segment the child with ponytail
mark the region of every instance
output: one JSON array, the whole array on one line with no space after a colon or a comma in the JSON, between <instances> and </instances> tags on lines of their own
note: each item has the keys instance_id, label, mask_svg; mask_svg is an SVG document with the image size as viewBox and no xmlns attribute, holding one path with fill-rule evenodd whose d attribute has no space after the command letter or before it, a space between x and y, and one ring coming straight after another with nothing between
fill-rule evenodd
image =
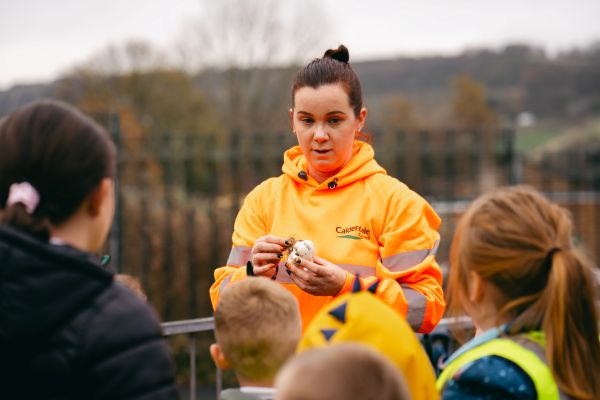
<instances>
[{"instance_id":1,"label":"child with ponytail","mask_svg":"<svg viewBox=\"0 0 600 400\"><path fill-rule=\"evenodd\" d=\"M548 200L532 189L524 187L502 188L477 199L459 222L451 249L451 266L448 290L450 311L462 310L471 316L480 334L462 347L447 360L445 368L437 382L443 399L476 399L483 398L522 399L600 399L600 346L596 302L597 284L590 264L575 247L572 240L572 224L566 211Z\"/></svg>"},{"instance_id":2,"label":"child with ponytail","mask_svg":"<svg viewBox=\"0 0 600 400\"><path fill-rule=\"evenodd\" d=\"M116 168L115 149L105 130L73 107L54 101L40 101L20 108L0 121L0 387L3 398L40 399L176 399L173 371L168 350L162 337L159 324L152 310L136 294L113 280L113 273L102 265L95 254L101 250L111 225L114 209L113 182Z\"/></svg>"}]
</instances>

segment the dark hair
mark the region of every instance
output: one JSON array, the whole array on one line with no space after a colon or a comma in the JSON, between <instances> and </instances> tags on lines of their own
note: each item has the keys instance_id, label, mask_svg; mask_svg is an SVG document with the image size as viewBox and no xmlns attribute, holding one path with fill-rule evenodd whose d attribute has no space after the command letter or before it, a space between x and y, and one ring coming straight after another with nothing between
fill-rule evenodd
<instances>
[{"instance_id":1,"label":"dark hair","mask_svg":"<svg viewBox=\"0 0 600 400\"><path fill-rule=\"evenodd\" d=\"M0 209L4 209L0 217L0 222L18 227L38 236L47 238L49 234L48 223L57 224L65 220L74 213L89 193L106 177L113 178L116 170L115 148L106 130L72 106L58 101L50 100L41 100L22 107L0 121ZM32 214L27 213L24 204L16 203L6 207L9 188L13 183L29 182L37 191L40 198L39 203Z\"/></svg>"},{"instance_id":2,"label":"dark hair","mask_svg":"<svg viewBox=\"0 0 600 400\"><path fill-rule=\"evenodd\" d=\"M363 106L361 84L354 70L349 64L349 54L348 50L344 45L340 45L337 49L330 49L325 52L323 57L315 59L303 68L297 72L292 85L292 105L294 105L294 97L297 90L303 87L309 86L315 89L322 85L341 83L348 95L350 105L353 109L355 116L358 117Z\"/></svg>"}]
</instances>

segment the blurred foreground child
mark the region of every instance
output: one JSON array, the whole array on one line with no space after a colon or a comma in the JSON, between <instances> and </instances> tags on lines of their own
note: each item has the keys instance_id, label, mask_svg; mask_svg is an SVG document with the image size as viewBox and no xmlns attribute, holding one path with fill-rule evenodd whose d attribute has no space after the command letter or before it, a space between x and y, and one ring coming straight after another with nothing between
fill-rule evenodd
<instances>
[{"instance_id":1,"label":"blurred foreground child","mask_svg":"<svg viewBox=\"0 0 600 400\"><path fill-rule=\"evenodd\" d=\"M405 378L412 400L434 400L439 398L435 385L435 375L428 357L406 319L393 308L372 293L379 291L378 282L362 290L361 280L357 278L354 282L352 292L341 295L322 309L308 326L298 346L298 352L348 342L358 343L367 346L385 356L397 367L397 372ZM315 384L317 388L328 380L328 375L323 375L320 383ZM366 386L372 383L363 382Z\"/></svg>"},{"instance_id":2,"label":"blurred foreground child","mask_svg":"<svg viewBox=\"0 0 600 400\"><path fill-rule=\"evenodd\" d=\"M592 268L575 249L572 240L572 225L567 212L531 189L519 187L496 190L477 199L462 218L457 228L451 250L451 266L448 291L451 309L462 309L470 316L481 334L466 344L450 357L438 381L444 399L600 399L600 343L598 335L597 290Z\"/></svg>"},{"instance_id":3,"label":"blurred foreground child","mask_svg":"<svg viewBox=\"0 0 600 400\"><path fill-rule=\"evenodd\" d=\"M411 398L403 377L391 361L378 352L364 345L356 343L339 343L329 347L312 349L298 355L285 365L276 380L277 400L346 400L350 399L373 400L407 400Z\"/></svg>"},{"instance_id":4,"label":"blurred foreground child","mask_svg":"<svg viewBox=\"0 0 600 400\"><path fill-rule=\"evenodd\" d=\"M157 320L152 310L128 288L114 282L112 272L103 267L95 255L102 247L111 226L115 202L113 188L116 164L114 147L105 130L73 107L54 101L40 101L16 110L0 122L0 391L2 398L39 399L171 399L176 397L172 363Z\"/></svg>"},{"instance_id":5,"label":"blurred foreground child","mask_svg":"<svg viewBox=\"0 0 600 400\"><path fill-rule=\"evenodd\" d=\"M211 345L210 352L217 367L223 369L233 369L240 384L240 389L227 389L221 392L221 400L254 399L273 399L275 394L273 387L275 376L283 364L293 355L301 333L301 320L297 302L294 296L278 284L268 279L257 277L236 282L224 290L215 313L215 333L216 343Z\"/></svg>"}]
</instances>

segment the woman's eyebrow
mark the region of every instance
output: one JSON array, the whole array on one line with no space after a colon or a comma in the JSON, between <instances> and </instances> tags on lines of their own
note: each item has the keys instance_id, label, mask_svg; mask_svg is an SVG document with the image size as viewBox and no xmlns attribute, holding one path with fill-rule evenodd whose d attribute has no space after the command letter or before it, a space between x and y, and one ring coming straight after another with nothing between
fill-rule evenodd
<instances>
[{"instance_id":1,"label":"woman's eyebrow","mask_svg":"<svg viewBox=\"0 0 600 400\"><path fill-rule=\"evenodd\" d=\"M342 111L334 110L336 111L331 111L326 114L327 115L332 115L339 114L346 115L346 113ZM309 116L313 115L309 112L300 110L301 111L297 111L297 114L309 115Z\"/></svg>"}]
</instances>

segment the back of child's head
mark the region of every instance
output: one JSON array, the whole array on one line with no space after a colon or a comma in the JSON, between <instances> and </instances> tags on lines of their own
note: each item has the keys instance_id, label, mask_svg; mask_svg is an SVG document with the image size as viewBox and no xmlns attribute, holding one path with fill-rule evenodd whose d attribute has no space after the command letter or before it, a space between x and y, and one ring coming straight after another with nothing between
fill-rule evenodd
<instances>
[{"instance_id":1,"label":"back of child's head","mask_svg":"<svg viewBox=\"0 0 600 400\"><path fill-rule=\"evenodd\" d=\"M562 391L575 398L600 398L600 383L596 375L600 369L600 345L598 335L598 314L596 308L596 281L591 266L574 246L572 235L572 223L566 210L552 203L533 189L521 186L496 190L477 199L466 212L458 224L451 250L451 266L448 291L450 308L455 312L467 306L471 271L475 273L495 287L500 294L495 300L499 320L511 320L509 334L541 329L545 333L547 360Z\"/></svg>"},{"instance_id":2,"label":"back of child's head","mask_svg":"<svg viewBox=\"0 0 600 400\"><path fill-rule=\"evenodd\" d=\"M353 291L339 296L320 310L305 330L298 346L299 353L313 349L349 342L357 343L367 346L383 355L395 365L400 374L405 378L413 400L433 400L439 398L438 392L435 386L435 375L428 357L411 327L403 316L371 292L376 290L376 284L362 290L359 278L354 281Z\"/></svg>"},{"instance_id":3,"label":"back of child's head","mask_svg":"<svg viewBox=\"0 0 600 400\"><path fill-rule=\"evenodd\" d=\"M239 376L252 381L272 380L280 368L294 352L301 334L301 320L297 302L292 294L273 281L262 278L248 278L230 285L223 292L214 315L216 340L230 365Z\"/></svg>"},{"instance_id":4,"label":"back of child's head","mask_svg":"<svg viewBox=\"0 0 600 400\"><path fill-rule=\"evenodd\" d=\"M98 186L102 179L114 177L116 168L115 149L105 129L73 107L61 102L50 100L44 100L29 104L11 113L0 122L0 208L4 209L0 218L0 222L15 226L36 235L47 238L49 234L49 226L60 224L73 214L92 191ZM23 185L27 188L34 188L36 200L32 205L21 201L7 203L10 192Z\"/></svg>"},{"instance_id":5,"label":"back of child's head","mask_svg":"<svg viewBox=\"0 0 600 400\"><path fill-rule=\"evenodd\" d=\"M302 353L293 358L285 365L276 378L277 400L344 400L348 399L375 400L402 400L411 398L406 383L399 370L385 357L376 351L364 345L356 343L340 343L326 347L313 349Z\"/></svg>"}]
</instances>

